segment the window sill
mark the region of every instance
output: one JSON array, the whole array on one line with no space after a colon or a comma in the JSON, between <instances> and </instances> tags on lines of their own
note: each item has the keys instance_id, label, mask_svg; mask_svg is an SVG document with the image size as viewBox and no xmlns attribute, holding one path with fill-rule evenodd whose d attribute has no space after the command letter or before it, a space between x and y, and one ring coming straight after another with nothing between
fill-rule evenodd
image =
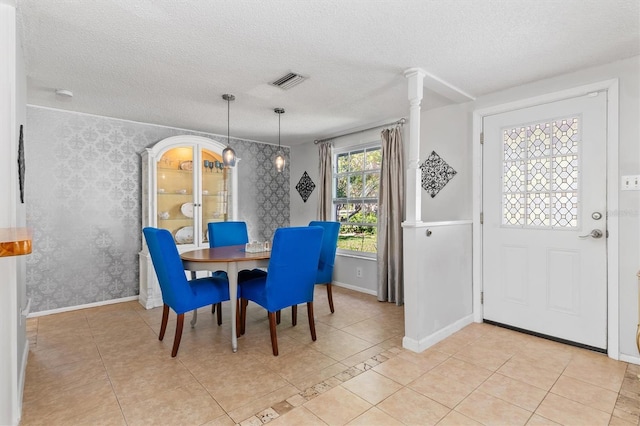
<instances>
[{"instance_id":1,"label":"window sill","mask_svg":"<svg viewBox=\"0 0 640 426\"><path fill-rule=\"evenodd\" d=\"M336 255L337 256L364 260L371 261L377 261L377 255L374 253L361 254L353 252L337 252Z\"/></svg>"}]
</instances>

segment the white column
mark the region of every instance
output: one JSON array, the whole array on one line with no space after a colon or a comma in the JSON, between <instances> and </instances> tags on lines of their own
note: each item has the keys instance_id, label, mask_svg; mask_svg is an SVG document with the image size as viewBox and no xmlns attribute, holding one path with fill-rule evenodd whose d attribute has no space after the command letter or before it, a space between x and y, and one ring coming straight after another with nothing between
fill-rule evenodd
<instances>
[{"instance_id":1,"label":"white column","mask_svg":"<svg viewBox=\"0 0 640 426\"><path fill-rule=\"evenodd\" d=\"M421 171L419 167L420 143L420 122L421 118L420 113L421 108L420 106L423 95L423 83L426 72L419 68L410 68L405 71L404 74L408 81L408 99L410 103L409 130L409 155L407 163L405 196L406 210L405 226L407 225L411 226L421 222Z\"/></svg>"},{"instance_id":2,"label":"white column","mask_svg":"<svg viewBox=\"0 0 640 426\"><path fill-rule=\"evenodd\" d=\"M421 326L424 313L421 302L421 294L425 277L419 277L420 266L423 261L422 256L419 252L422 236L417 234L421 231L421 172L419 168L420 142L420 105L423 94L423 83L425 72L418 68L411 68L406 70L404 74L408 83L408 98L410 103L408 156L406 174L405 199L406 216L403 225L403 264L405 335L403 341L403 346L414 351L421 338Z\"/></svg>"},{"instance_id":3,"label":"white column","mask_svg":"<svg viewBox=\"0 0 640 426\"><path fill-rule=\"evenodd\" d=\"M17 176L17 147L18 137L16 119L16 23L15 1L1 0L0 5L0 228L11 228L16 226L17 198L18 191ZM0 261L0 322L0 425L18 425L21 413L21 378L24 378L24 359L26 347L19 347L18 342L25 338L17 334L25 328L17 322L21 320L17 294L19 286L16 257L2 257Z\"/></svg>"}]
</instances>

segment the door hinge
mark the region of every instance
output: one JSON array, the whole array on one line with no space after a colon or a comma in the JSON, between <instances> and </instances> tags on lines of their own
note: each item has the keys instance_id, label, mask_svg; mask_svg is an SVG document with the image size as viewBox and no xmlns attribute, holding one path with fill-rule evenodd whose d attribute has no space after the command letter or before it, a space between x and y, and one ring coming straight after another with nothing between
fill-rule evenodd
<instances>
[{"instance_id":1,"label":"door hinge","mask_svg":"<svg viewBox=\"0 0 640 426\"><path fill-rule=\"evenodd\" d=\"M482 297L480 297L481 301L480 299L481 304L484 304L484 292L482 291L480 296Z\"/></svg>"},{"instance_id":2,"label":"door hinge","mask_svg":"<svg viewBox=\"0 0 640 426\"><path fill-rule=\"evenodd\" d=\"M483 145L484 143L484 132L481 132L480 135L480 144Z\"/></svg>"},{"instance_id":3,"label":"door hinge","mask_svg":"<svg viewBox=\"0 0 640 426\"><path fill-rule=\"evenodd\" d=\"M484 215L482 211L480 214L480 224L483 224L484 220Z\"/></svg>"}]
</instances>

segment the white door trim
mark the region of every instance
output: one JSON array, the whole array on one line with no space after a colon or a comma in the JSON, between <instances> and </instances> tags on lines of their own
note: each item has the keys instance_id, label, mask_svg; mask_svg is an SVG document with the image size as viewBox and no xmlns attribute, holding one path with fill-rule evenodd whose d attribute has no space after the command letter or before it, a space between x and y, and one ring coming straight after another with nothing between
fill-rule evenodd
<instances>
[{"instance_id":1,"label":"white door trim","mask_svg":"<svg viewBox=\"0 0 640 426\"><path fill-rule=\"evenodd\" d=\"M473 218L473 275L473 314L475 322L483 322L483 311L480 295L483 287L482 278L482 230L480 224L480 214L482 210L482 151L480 141L483 117L491 115L580 96L592 92L606 90L607 96L607 212L618 212L618 161L619 139L619 79L611 79L561 91L475 110L473 116L472 152ZM620 356L619 345L619 228L618 214L608 214L607 269L607 351L609 357L618 360Z\"/></svg>"}]
</instances>

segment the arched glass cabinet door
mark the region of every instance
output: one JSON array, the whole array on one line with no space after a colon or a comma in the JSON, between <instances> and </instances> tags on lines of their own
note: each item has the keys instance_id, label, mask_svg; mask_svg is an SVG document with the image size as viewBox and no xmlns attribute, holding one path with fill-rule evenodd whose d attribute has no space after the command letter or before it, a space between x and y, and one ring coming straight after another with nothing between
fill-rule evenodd
<instances>
[{"instance_id":1,"label":"arched glass cabinet door","mask_svg":"<svg viewBox=\"0 0 640 426\"><path fill-rule=\"evenodd\" d=\"M233 195L230 190L231 188L231 169L224 166L221 154L207 149L202 149L201 154L202 167L201 182L201 229L203 233L203 242L208 244L208 239L207 230L209 222L218 222L230 220L231 212L229 200Z\"/></svg>"},{"instance_id":2,"label":"arched glass cabinet door","mask_svg":"<svg viewBox=\"0 0 640 426\"><path fill-rule=\"evenodd\" d=\"M143 214L143 226L153 226L169 230L172 234L178 246L198 247L208 245L207 224L211 222L234 220L237 202L235 179L237 175L236 169L225 167L222 162L222 150L226 147L217 141L199 136L184 135L167 138L147 149L143 156L147 156L148 176L148 209Z\"/></svg>"},{"instance_id":3,"label":"arched glass cabinet door","mask_svg":"<svg viewBox=\"0 0 640 426\"><path fill-rule=\"evenodd\" d=\"M173 235L180 252L201 248L208 246L207 223L217 221L236 220L237 210L237 165L233 168L224 168L222 161L222 152L226 145L205 137L189 135L182 135L163 139L142 152L142 227L151 226L169 230ZM145 241L142 237L142 250L139 255L140 261L140 285L139 302L147 308L162 306L162 297Z\"/></svg>"}]
</instances>

